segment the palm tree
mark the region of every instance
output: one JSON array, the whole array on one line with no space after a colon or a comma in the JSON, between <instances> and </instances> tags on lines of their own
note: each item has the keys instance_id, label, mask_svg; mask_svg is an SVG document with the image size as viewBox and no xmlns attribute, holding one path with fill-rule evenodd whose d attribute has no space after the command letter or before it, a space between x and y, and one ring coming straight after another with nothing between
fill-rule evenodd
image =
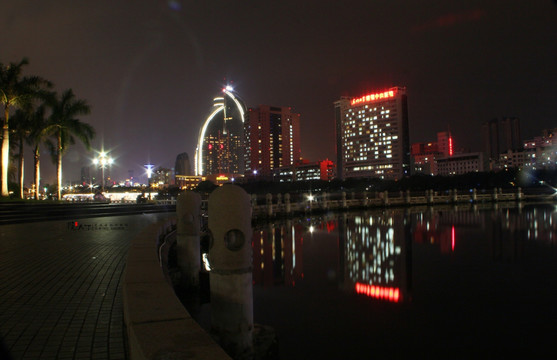
<instances>
[{"instance_id":1,"label":"palm tree","mask_svg":"<svg viewBox=\"0 0 557 360\"><path fill-rule=\"evenodd\" d=\"M48 134L56 137L56 144L53 153L56 161L58 190L58 199L61 200L62 178L62 157L69 146L75 144L75 140L74 136L83 142L87 149L90 149L90 141L94 138L95 132L92 126L79 120L75 117L82 115L86 115L90 113L90 108L85 100L76 99L72 89L68 89L59 97L55 95L50 100L51 112L46 130ZM50 143L53 148L54 144Z\"/></svg>"},{"instance_id":2,"label":"palm tree","mask_svg":"<svg viewBox=\"0 0 557 360\"><path fill-rule=\"evenodd\" d=\"M20 108L31 102L35 98L41 94L45 88L51 87L51 83L37 76L22 77L22 72L23 66L28 64L28 60L25 58L18 63L11 63L6 66L0 62L0 102L4 107L4 115L2 127L2 144L1 151L2 155L1 174L1 196L8 196L8 176L9 154L9 116L11 108Z\"/></svg>"},{"instance_id":3,"label":"palm tree","mask_svg":"<svg viewBox=\"0 0 557 360\"><path fill-rule=\"evenodd\" d=\"M24 144L28 138L31 132L33 109L31 108L25 108L25 110L21 109L16 110L15 114L11 118L15 125L11 130L12 138L10 139L18 149L16 156L18 160L18 173L19 197L23 199L24 181Z\"/></svg>"},{"instance_id":4,"label":"palm tree","mask_svg":"<svg viewBox=\"0 0 557 360\"><path fill-rule=\"evenodd\" d=\"M46 109L44 104L36 109L31 119L31 132L28 138L29 144L33 147L34 159L34 177L35 191L34 196L37 201L39 199L40 187L40 145L45 142L48 136L48 130L47 121L45 117Z\"/></svg>"}]
</instances>

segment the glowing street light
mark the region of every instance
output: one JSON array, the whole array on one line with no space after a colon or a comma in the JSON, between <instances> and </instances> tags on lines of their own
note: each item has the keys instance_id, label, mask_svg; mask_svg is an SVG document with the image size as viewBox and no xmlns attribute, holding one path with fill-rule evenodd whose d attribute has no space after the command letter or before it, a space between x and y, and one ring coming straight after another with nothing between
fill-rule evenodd
<instances>
[{"instance_id":1,"label":"glowing street light","mask_svg":"<svg viewBox=\"0 0 557 360\"><path fill-rule=\"evenodd\" d=\"M103 194L105 190L105 175L104 171L105 167L110 165L113 163L113 159L108 156L104 151L101 151L98 157L93 160L93 163L98 166L100 166L102 174L102 181L101 183L102 189Z\"/></svg>"},{"instance_id":2,"label":"glowing street light","mask_svg":"<svg viewBox=\"0 0 557 360\"><path fill-rule=\"evenodd\" d=\"M147 170L148 182L149 200L151 200L151 178L153 170L151 169L153 169L155 165L149 164L144 165L144 166Z\"/></svg>"}]
</instances>

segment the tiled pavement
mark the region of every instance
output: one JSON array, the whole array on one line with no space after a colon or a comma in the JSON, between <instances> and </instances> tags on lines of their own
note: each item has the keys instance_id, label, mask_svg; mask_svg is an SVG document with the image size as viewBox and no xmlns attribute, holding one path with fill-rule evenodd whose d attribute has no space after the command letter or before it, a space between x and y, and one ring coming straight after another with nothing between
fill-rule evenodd
<instances>
[{"instance_id":1,"label":"tiled pavement","mask_svg":"<svg viewBox=\"0 0 557 360\"><path fill-rule=\"evenodd\" d=\"M69 221L56 221L0 226L0 334L13 359L125 359L126 355L120 282L122 278L127 252L131 238L139 233L143 227L170 214L145 214L141 215L80 219L77 224Z\"/></svg>"}]
</instances>

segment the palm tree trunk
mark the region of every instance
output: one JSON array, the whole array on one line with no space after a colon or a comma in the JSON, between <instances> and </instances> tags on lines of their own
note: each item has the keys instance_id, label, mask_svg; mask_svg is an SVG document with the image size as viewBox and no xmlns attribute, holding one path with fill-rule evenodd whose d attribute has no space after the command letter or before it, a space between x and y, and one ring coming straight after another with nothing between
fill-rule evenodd
<instances>
[{"instance_id":1,"label":"palm tree trunk","mask_svg":"<svg viewBox=\"0 0 557 360\"><path fill-rule=\"evenodd\" d=\"M58 191L58 201L62 200L61 199L62 181L62 131L60 128L58 135L58 142L57 163L57 171Z\"/></svg>"},{"instance_id":2,"label":"palm tree trunk","mask_svg":"<svg viewBox=\"0 0 557 360\"><path fill-rule=\"evenodd\" d=\"M23 137L20 137L19 142L19 152L18 156L19 160L19 194L21 199L25 198L24 197L24 156L23 152L24 150L23 141L24 141Z\"/></svg>"},{"instance_id":3,"label":"palm tree trunk","mask_svg":"<svg viewBox=\"0 0 557 360\"><path fill-rule=\"evenodd\" d=\"M3 120L2 135L2 147L1 152L2 156L1 173L1 196L9 196L8 185L8 174L9 152L9 129L8 125L9 113L9 109L7 105L5 105L5 116Z\"/></svg>"},{"instance_id":4,"label":"palm tree trunk","mask_svg":"<svg viewBox=\"0 0 557 360\"><path fill-rule=\"evenodd\" d=\"M39 200L40 188L40 157L39 146L37 145L35 146L34 155L34 169L35 189L35 193L34 195L36 200Z\"/></svg>"}]
</instances>

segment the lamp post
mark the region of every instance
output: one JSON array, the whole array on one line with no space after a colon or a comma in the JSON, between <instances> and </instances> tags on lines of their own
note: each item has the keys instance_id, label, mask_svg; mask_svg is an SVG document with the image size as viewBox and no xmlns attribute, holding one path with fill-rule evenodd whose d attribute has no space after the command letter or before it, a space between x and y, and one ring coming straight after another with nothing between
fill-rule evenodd
<instances>
[{"instance_id":1,"label":"lamp post","mask_svg":"<svg viewBox=\"0 0 557 360\"><path fill-rule=\"evenodd\" d=\"M113 163L113 159L107 156L108 155L104 152L100 152L98 157L93 160L93 164L100 166L102 175L102 179L101 184L103 194L105 190L105 175L104 171L105 167L112 164Z\"/></svg>"},{"instance_id":2,"label":"lamp post","mask_svg":"<svg viewBox=\"0 0 557 360\"><path fill-rule=\"evenodd\" d=\"M154 166L155 165L149 164L145 164L147 165L144 165L147 170L148 182L149 200L151 200L151 188L150 184L151 180L152 170Z\"/></svg>"}]
</instances>

